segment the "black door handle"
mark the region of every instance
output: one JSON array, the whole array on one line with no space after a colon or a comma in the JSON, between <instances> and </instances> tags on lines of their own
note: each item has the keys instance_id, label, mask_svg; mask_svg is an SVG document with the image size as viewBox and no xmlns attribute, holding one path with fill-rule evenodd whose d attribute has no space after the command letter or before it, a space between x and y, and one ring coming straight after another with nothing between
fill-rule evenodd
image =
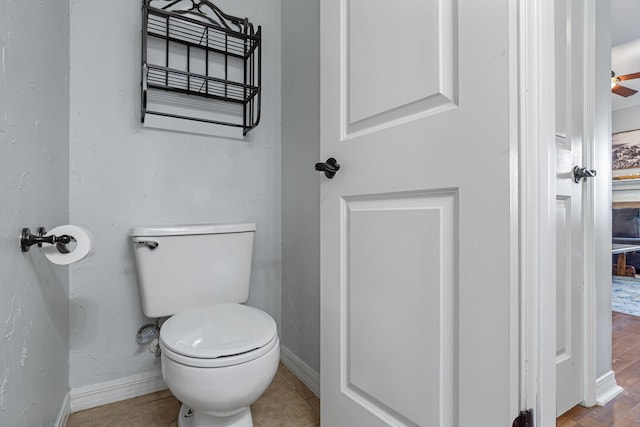
<instances>
[{"instance_id":1,"label":"black door handle","mask_svg":"<svg viewBox=\"0 0 640 427\"><path fill-rule=\"evenodd\" d=\"M315 170L323 172L327 178L332 179L340 168L340 166L337 162L336 159L331 157L327 159L327 161L323 163L315 163Z\"/></svg>"}]
</instances>

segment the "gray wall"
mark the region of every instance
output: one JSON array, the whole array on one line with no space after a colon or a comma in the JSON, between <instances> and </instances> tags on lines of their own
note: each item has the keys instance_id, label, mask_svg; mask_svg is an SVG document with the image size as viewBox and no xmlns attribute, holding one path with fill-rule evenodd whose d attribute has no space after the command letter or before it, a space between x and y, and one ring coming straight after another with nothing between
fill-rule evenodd
<instances>
[{"instance_id":1,"label":"gray wall","mask_svg":"<svg viewBox=\"0 0 640 427\"><path fill-rule=\"evenodd\" d=\"M612 130L614 133L640 129L640 106L634 106L636 107L631 107L614 111L612 115Z\"/></svg>"},{"instance_id":2,"label":"gray wall","mask_svg":"<svg viewBox=\"0 0 640 427\"><path fill-rule=\"evenodd\" d=\"M142 315L131 249L126 234L136 225L223 222L257 222L257 227L249 304L265 310L280 323L281 243L280 173L281 167L280 132L281 0L217 0L216 5L229 14L246 17L263 28L263 96L261 124L244 140L232 139L142 128L140 121L140 1L118 0L103 2L75 0L71 12L70 220L88 228L95 236L95 256L70 267L71 317L70 385L73 389L159 369L159 361L135 340L136 329L148 320Z\"/></svg>"},{"instance_id":3,"label":"gray wall","mask_svg":"<svg viewBox=\"0 0 640 427\"><path fill-rule=\"evenodd\" d=\"M55 266L47 262L36 247L26 254L20 252L17 237L21 227L30 227L34 233L37 226L53 227L68 222L68 173L69 103L68 80L69 48L69 2L50 2L2 1L0 7L0 232L2 237L0 251L0 425L10 427L54 426L68 390L68 268Z\"/></svg>"},{"instance_id":4,"label":"gray wall","mask_svg":"<svg viewBox=\"0 0 640 427\"><path fill-rule=\"evenodd\" d=\"M282 344L318 373L320 369L320 261L320 174L313 169L313 165L320 160L320 111L319 73L320 69L319 21L319 1L282 0L282 217L282 254Z\"/></svg>"}]
</instances>

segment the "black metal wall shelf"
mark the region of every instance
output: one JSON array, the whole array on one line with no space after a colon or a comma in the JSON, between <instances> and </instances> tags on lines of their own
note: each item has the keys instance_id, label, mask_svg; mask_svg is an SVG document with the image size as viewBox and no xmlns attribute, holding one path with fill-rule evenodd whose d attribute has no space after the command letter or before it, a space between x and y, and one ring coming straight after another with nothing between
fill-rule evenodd
<instances>
[{"instance_id":1,"label":"black metal wall shelf","mask_svg":"<svg viewBox=\"0 0 640 427\"><path fill-rule=\"evenodd\" d=\"M239 18L226 14L207 0L143 0L142 27L142 74L141 119L143 123L146 115L150 114L242 128L244 135L259 124L261 103L261 26L256 29L247 19ZM150 107L149 96L153 90L174 94L178 97L186 95L204 98L223 104L218 107L226 113L217 116L209 110L205 115L187 114L171 108L169 104L155 104ZM237 115L229 114L226 102L240 106Z\"/></svg>"}]
</instances>

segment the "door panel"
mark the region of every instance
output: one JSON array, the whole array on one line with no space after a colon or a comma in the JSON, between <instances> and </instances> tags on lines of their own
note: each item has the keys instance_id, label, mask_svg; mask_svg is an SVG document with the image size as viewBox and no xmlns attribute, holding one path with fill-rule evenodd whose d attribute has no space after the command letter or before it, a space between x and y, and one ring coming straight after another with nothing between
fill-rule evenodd
<instances>
[{"instance_id":1,"label":"door panel","mask_svg":"<svg viewBox=\"0 0 640 427\"><path fill-rule=\"evenodd\" d=\"M359 131L391 125L396 122L426 115L445 109L454 107L456 90L455 59L457 47L454 41L454 20L452 0L415 2L396 2L391 5L387 0L343 0L342 30L345 59L342 63L344 82L345 124L344 135L348 136ZM393 88L393 90L379 90L382 88ZM398 85L398 81L410 83Z\"/></svg>"},{"instance_id":2,"label":"door panel","mask_svg":"<svg viewBox=\"0 0 640 427\"><path fill-rule=\"evenodd\" d=\"M457 296L454 274L456 246L456 192L441 193L435 192L418 194L391 194L362 197L350 197L343 199L344 254L349 258L342 261L349 268L343 280L344 291L342 311L345 344L342 353L343 390L348 397L371 413L383 419L394 420L393 424L410 426L453 425L456 411L455 387L457 376ZM404 351L410 343L411 352Z\"/></svg>"},{"instance_id":3,"label":"door panel","mask_svg":"<svg viewBox=\"0 0 640 427\"><path fill-rule=\"evenodd\" d=\"M571 287L558 285L556 295L557 328L556 339L556 364L561 363L571 357L572 352L572 327L573 323L571 314L572 310ZM557 254L564 254L570 253L573 248L572 241L572 230L570 225L572 216L571 199L564 197L557 198L557 216L556 220L557 228ZM557 264L557 284L571 283L571 272L570 257L559 257Z\"/></svg>"},{"instance_id":4,"label":"door panel","mask_svg":"<svg viewBox=\"0 0 640 427\"><path fill-rule=\"evenodd\" d=\"M321 192L322 261L321 338L322 423L332 427L429 426L445 427L510 425L518 412L518 337L517 228L517 126L516 77L517 14L511 1L440 0L386 2L358 0L321 0L322 160L333 156L341 166L333 179L323 178Z\"/></svg>"}]
</instances>

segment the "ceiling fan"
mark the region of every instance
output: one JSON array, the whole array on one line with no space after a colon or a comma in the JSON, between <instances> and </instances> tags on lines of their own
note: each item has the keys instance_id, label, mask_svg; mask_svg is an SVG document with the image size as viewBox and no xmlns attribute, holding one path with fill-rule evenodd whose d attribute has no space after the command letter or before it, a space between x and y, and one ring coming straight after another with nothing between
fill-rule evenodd
<instances>
[{"instance_id":1,"label":"ceiling fan","mask_svg":"<svg viewBox=\"0 0 640 427\"><path fill-rule=\"evenodd\" d=\"M612 70L611 85L611 91L619 96L628 97L638 92L635 90L618 84L622 81L635 79L640 78L640 72L628 74L620 76L616 76Z\"/></svg>"}]
</instances>

